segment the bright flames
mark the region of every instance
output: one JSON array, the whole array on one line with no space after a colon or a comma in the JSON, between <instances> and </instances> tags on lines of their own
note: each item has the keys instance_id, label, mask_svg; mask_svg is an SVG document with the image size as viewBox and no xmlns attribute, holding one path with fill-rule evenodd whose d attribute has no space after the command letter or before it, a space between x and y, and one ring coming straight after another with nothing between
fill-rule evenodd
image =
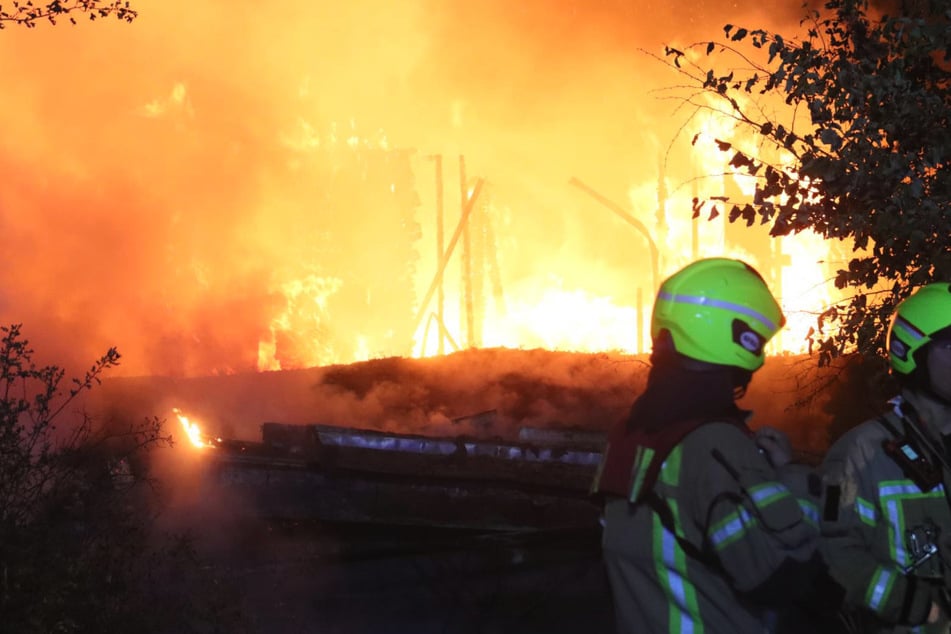
<instances>
[{"instance_id":1,"label":"bright flames","mask_svg":"<svg viewBox=\"0 0 951 634\"><path fill-rule=\"evenodd\" d=\"M707 221L709 206L699 219L690 219L690 209L697 190L686 191L671 177L657 176L659 183L631 185L626 203L630 215L654 231L649 240L617 220L614 229L624 237L631 255L627 259L596 263L560 251L554 260L539 259L534 268L547 271L512 280L502 268L505 259L518 263L518 245L513 238L508 245L497 237L508 213L490 201L475 201L476 210L468 217L471 245L467 256L458 247L449 257L439 284L444 295L440 318L434 300L415 308L428 318L419 319L410 344L404 349L390 347L385 320L377 332L354 330L333 331L335 298L352 283L342 276L309 274L272 285L283 306L270 320L268 336L258 341L258 371L347 363L391 355L426 357L469 347L541 348L581 352L607 351L640 354L650 351L649 324L656 284L696 257L736 257L759 269L779 299L788 323L769 347L770 354L806 353L815 318L835 301L831 278L829 246L821 237L808 233L772 239L759 224L747 229L743 221L728 224L726 208L716 220ZM727 173L703 180L703 196L729 195L732 200L752 199L754 184L740 175ZM696 173L716 174L724 169L724 156L712 142L693 147ZM729 138L736 131L704 122L702 138ZM434 270L420 266L414 281L418 298ZM374 303L368 291L366 310L386 312L387 306ZM659 250L656 276L649 258L649 245ZM585 211L611 220L609 210L598 210L596 204ZM424 226L423 237L432 241L433 226ZM553 272L567 269L576 271L568 276ZM444 242L448 242L452 227L446 226ZM463 221L454 218L458 234ZM387 271L376 273L386 282Z\"/></svg>"},{"instance_id":2,"label":"bright flames","mask_svg":"<svg viewBox=\"0 0 951 634\"><path fill-rule=\"evenodd\" d=\"M292 10L249 16L214 3L154 3L132 24L9 31L0 40L0 60L10 97L1 104L8 125L0 144L0 164L7 178L0 194L0 251L22 265L0 272L0 321L50 324L52 330L88 333L67 348L85 358L112 344L123 353L122 374L197 376L326 366L388 356L434 356L472 347L542 348L566 351L648 353L652 301L660 281L697 256L738 256L758 268L780 299L789 321L770 353L801 353L816 315L840 299L829 281L841 260L815 235L771 240L760 226L749 228L691 217L692 197L751 195L751 185L724 171L730 156L716 149L715 138L744 143L730 120L701 115L684 122L684 110L657 93L680 80L637 47L656 50L675 40L694 41L721 32L721 17L742 18L738 3L658 3L647 17L633 4L560 0L514 11L507 2L422 2L293 2ZM770 9L770 17L798 25L800 1ZM210 446L198 426L176 411L192 445ZM61 64L77 51L83 57L64 75ZM604 201L571 185L574 178L589 185ZM744 2L760 22L762 3Z\"/></svg>"},{"instance_id":3,"label":"bright flames","mask_svg":"<svg viewBox=\"0 0 951 634\"><path fill-rule=\"evenodd\" d=\"M215 441L206 436L202 431L199 425L189 420L178 408L174 408L173 412L179 420L186 435L191 445L197 448L216 448ZM221 442L220 437L216 441Z\"/></svg>"},{"instance_id":4,"label":"bright flames","mask_svg":"<svg viewBox=\"0 0 951 634\"><path fill-rule=\"evenodd\" d=\"M602 222L627 252L623 257L597 253L594 261L571 251L571 245L552 245L553 254L537 258L530 267L541 272L509 276L505 264L522 269L529 255L520 253L521 239L504 234L513 212L466 181L464 197L445 213L441 249L446 265L416 266L413 280L394 281L387 269L375 272L383 284L406 283L416 288L416 326L404 349L395 348L386 319L373 331L361 330L353 319L341 332L333 332L334 300L354 284L344 276L308 274L273 285L284 307L270 320L269 335L258 342L258 371L354 362L380 356L432 356L469 347L541 348L582 352L606 351L642 354L650 351L649 322L657 283L696 257L734 257L748 262L763 274L781 304L788 323L770 345L769 354L799 354L807 352L816 317L835 301L828 242L808 232L782 238L770 238L766 226L727 222L727 210L721 205L719 218L708 220L709 206L698 219L691 219L692 197L728 196L733 203L753 199L755 184L749 178L725 170L725 156L714 141L724 139L743 144L742 133L724 118L712 114L695 122L698 138L684 164L658 168L651 181L632 184L621 209L649 232L635 232L608 209L589 199L581 217L572 220L582 233L587 223ZM436 241L431 208L416 210L421 226L417 252ZM282 141L306 153L322 146L312 126L306 126L307 136L297 141L285 136ZM387 313L388 307L366 291L366 312ZM345 146L357 150L378 147L372 142L349 136ZM700 187L685 188L686 174L701 174ZM449 190L459 185L461 174L439 183ZM422 173L432 166L420 161L413 167ZM438 287L443 295L441 307L432 292ZM651 263L651 248L659 253L657 263ZM579 192L570 192L578 204ZM338 143L332 134L327 143Z\"/></svg>"}]
</instances>

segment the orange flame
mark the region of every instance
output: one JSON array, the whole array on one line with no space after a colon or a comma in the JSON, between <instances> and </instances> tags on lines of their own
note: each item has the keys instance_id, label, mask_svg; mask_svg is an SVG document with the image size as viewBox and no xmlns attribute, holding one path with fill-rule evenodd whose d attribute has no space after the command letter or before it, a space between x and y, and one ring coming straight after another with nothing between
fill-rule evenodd
<instances>
[{"instance_id":1,"label":"orange flame","mask_svg":"<svg viewBox=\"0 0 951 634\"><path fill-rule=\"evenodd\" d=\"M206 436L203 433L199 425L189 420L189 418L182 414L178 408L174 408L173 412L179 420L191 444L197 448L213 448L217 445ZM216 439L219 441L222 439Z\"/></svg>"},{"instance_id":2,"label":"orange flame","mask_svg":"<svg viewBox=\"0 0 951 634\"><path fill-rule=\"evenodd\" d=\"M627 200L616 201L652 235L631 231L620 221L615 230L628 246L624 260L605 252L592 259L572 250L571 229L583 235L590 218L570 219L565 243L535 260L529 271L524 265L531 245L520 243L521 238L505 233L508 210L497 206L488 194L476 199L467 223L477 260L463 272L461 248L452 253L440 282L445 298L437 319L435 303L415 307L423 312L408 349L389 348L385 332L355 329L332 333L325 327L335 316L331 301L348 286L346 280L293 271L272 289L284 299L266 335L258 341L258 370L275 370L350 362L394 354L424 357L468 347L543 348L568 351L646 353L650 350L649 322L658 283L697 257L733 257L746 261L762 273L782 305L788 324L769 346L769 354L806 353L815 317L841 298L831 283L833 260L829 242L810 232L771 238L759 221L747 228L727 222L727 206L721 203L717 219L707 222L708 206L697 220L690 215L693 197L723 196L740 205L754 197L756 181L727 167L718 139L755 154L755 138L729 118L712 111L708 116L694 118L686 132L697 132L698 140L685 161L665 163L654 177L632 177ZM416 290L421 296L438 263L417 267ZM587 211L597 220L611 215L589 199ZM421 244L435 238L436 227L423 224ZM510 277L504 266L508 262L523 270L518 277ZM660 254L654 271L650 263L648 246ZM689 174L708 174L698 184ZM448 242L452 227L446 226L443 240ZM465 192L471 199L475 189L466 186ZM374 145L369 140L356 145Z\"/></svg>"},{"instance_id":3,"label":"orange flame","mask_svg":"<svg viewBox=\"0 0 951 634\"><path fill-rule=\"evenodd\" d=\"M706 3L703 12L682 3L658 3L648 19L625 3L557 2L540 10L512 11L505 2L453 2L434 13L426 2L295 3L295 10L255 16L176 0L156 5L132 25L72 30L38 29L0 37L0 56L9 89L1 110L9 125L0 141L0 165L8 177L0 194L0 252L35 265L0 272L0 323L37 322L68 333L92 319L99 327L81 341L61 341L79 359L98 353L104 336L126 359L118 373L194 376L326 366L386 356L434 355L472 346L541 347L582 352L649 350L647 327L658 282L696 256L739 256L760 269L782 301L789 323L770 352L799 351L816 313L840 300L828 279L850 252L810 235L750 243L722 220L691 222L692 197L752 195L752 183L723 173L730 156L717 148L717 138L745 151L761 151L762 138L741 135L730 117L713 117L715 103L671 110L654 97L680 81L649 55L632 54L631 38L679 46L717 33L726 4L732 17L759 20L762 3ZM567 183L576 176L649 229L639 233ZM79 231L51 241L36 238L62 222ZM475 202L451 255L446 254L469 198ZM182 426L195 446L209 445L197 427L181 415ZM768 17L798 24L798 2ZM83 52L68 77L59 72L63 57ZM242 32L241 45L209 35ZM436 279L442 280L428 305L418 305ZM473 58L494 72L469 73ZM653 262L644 233L656 241L657 263ZM49 280L70 280L46 293ZM178 28L185 13L192 28Z\"/></svg>"}]
</instances>

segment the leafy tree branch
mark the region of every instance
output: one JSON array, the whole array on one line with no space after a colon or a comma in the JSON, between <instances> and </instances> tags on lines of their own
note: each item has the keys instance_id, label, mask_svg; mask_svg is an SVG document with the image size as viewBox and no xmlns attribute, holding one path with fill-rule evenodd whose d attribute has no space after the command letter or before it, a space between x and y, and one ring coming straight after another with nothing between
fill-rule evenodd
<instances>
[{"instance_id":1,"label":"leafy tree branch","mask_svg":"<svg viewBox=\"0 0 951 634\"><path fill-rule=\"evenodd\" d=\"M25 2L13 0L12 9L4 8L11 5L0 5L0 30L10 23L34 29L40 22L47 21L54 25L62 18L68 19L70 23L76 24L76 16L83 15L93 21L97 19L111 17L127 22L132 22L139 14L131 7L130 2L121 0L57 0L35 3L31 0Z\"/></svg>"},{"instance_id":2,"label":"leafy tree branch","mask_svg":"<svg viewBox=\"0 0 951 634\"><path fill-rule=\"evenodd\" d=\"M951 181L947 169L951 154L951 80L948 45L951 40L951 17L942 1L903 2L895 16L873 12L866 0L827 0L821 9L808 11L800 24L801 32L789 37L763 29L724 25L722 39L665 50L665 60L694 87L685 99L695 107L712 107L755 141L742 146L730 139L716 139L730 169L756 180L752 200L734 201L718 195L695 199L694 215L707 208L716 216L719 205L729 208L729 220L767 223L774 237L810 230L830 240L848 242L852 248L851 258L835 272L835 287L852 292L847 306L835 306L819 317L817 333L833 319L840 327L817 339L820 365L849 352L880 353L888 318L894 306L915 287L931 281L951 279L951 215Z\"/></svg>"},{"instance_id":3,"label":"leafy tree branch","mask_svg":"<svg viewBox=\"0 0 951 634\"><path fill-rule=\"evenodd\" d=\"M149 482L144 456L154 448L171 443L170 437L162 434L162 422L156 418L112 428L98 427L79 409L81 396L100 382L105 373L119 364L120 354L111 348L80 377L67 383L62 367L35 364L34 351L18 325L0 327L0 542L0 623L17 631L103 631L100 627L115 625L117 616L128 617L121 605L136 606L137 595L132 594L136 558L148 548L147 531L149 512L138 486Z\"/></svg>"}]
</instances>

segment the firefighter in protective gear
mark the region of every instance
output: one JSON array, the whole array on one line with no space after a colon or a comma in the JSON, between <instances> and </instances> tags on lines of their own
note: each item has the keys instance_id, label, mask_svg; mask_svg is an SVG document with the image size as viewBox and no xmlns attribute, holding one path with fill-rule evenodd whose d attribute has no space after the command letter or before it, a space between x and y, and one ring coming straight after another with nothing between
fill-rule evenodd
<instances>
[{"instance_id":1,"label":"firefighter in protective gear","mask_svg":"<svg viewBox=\"0 0 951 634\"><path fill-rule=\"evenodd\" d=\"M604 498L603 555L614 599L619 633L703 632L707 634L774 631L770 624L800 600L818 610L822 600L808 601L807 592L822 589L827 600L837 595L817 553L818 513L816 505L803 505L790 491L770 456L779 463L788 460L788 450L774 432L762 435L762 449L746 423L750 413L738 408L735 402L764 361L764 347L784 323L783 313L761 276L747 264L733 259L713 258L695 261L664 281L656 298L651 325L653 348L646 390L633 403L629 416L612 428L592 490Z\"/></svg>"},{"instance_id":2,"label":"firefighter in protective gear","mask_svg":"<svg viewBox=\"0 0 951 634\"><path fill-rule=\"evenodd\" d=\"M891 401L889 411L852 429L833 444L823 461L822 550L833 575L846 588L846 607L858 632L949 632L948 590L951 586L951 507L949 503L948 435L951 431L951 284L935 283L921 287L898 305L892 316L886 339L891 370L901 386L900 395Z\"/></svg>"}]
</instances>

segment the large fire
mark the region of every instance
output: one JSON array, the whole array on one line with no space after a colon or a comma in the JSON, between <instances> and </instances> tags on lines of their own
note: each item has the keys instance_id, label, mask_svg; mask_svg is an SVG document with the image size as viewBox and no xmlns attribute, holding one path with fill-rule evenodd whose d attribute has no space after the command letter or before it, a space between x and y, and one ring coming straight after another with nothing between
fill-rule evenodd
<instances>
[{"instance_id":1,"label":"large fire","mask_svg":"<svg viewBox=\"0 0 951 634\"><path fill-rule=\"evenodd\" d=\"M644 12L633 3L575 0L514 5L498 0L486 2L322 3L295 1L276 12L176 1L142 5L136 22L0 32L5 130L0 146L5 185L0 194L0 247L14 265L1 271L0 318L61 332L62 345L83 360L109 344L120 348L126 374L199 375L312 367L384 356L431 356L475 345L646 353L652 296L660 280L696 256L725 255L743 258L760 269L780 297L790 322L771 352L803 352L814 316L838 299L829 281L837 257L814 235L769 239L764 229L690 218L693 196L750 194L749 185L723 172L726 159L711 140L739 135L727 122L710 117L686 118L652 92L679 80L638 48L658 50L670 40L715 36L725 21L766 21L753 1L686 9L668 2ZM770 18L796 25L800 2L791 0L786 11L770 9ZM696 133L708 142L688 145Z\"/></svg>"}]
</instances>

